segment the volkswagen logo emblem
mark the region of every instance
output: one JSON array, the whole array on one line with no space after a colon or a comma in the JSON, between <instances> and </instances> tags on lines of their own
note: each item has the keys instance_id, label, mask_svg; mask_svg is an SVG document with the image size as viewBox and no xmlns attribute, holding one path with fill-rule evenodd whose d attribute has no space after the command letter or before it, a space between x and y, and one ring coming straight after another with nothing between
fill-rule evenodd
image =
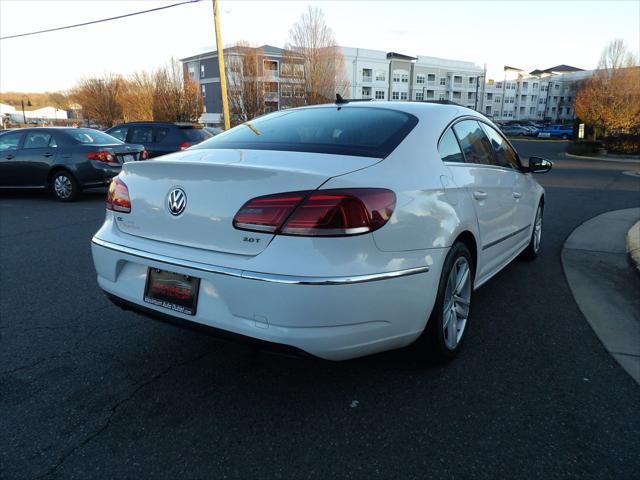
<instances>
[{"instance_id":1,"label":"volkswagen logo emblem","mask_svg":"<svg viewBox=\"0 0 640 480\"><path fill-rule=\"evenodd\" d=\"M169 193L167 199L167 203L168 209L171 214L175 216L179 215L185 210L187 201L186 193L180 188L173 188Z\"/></svg>"}]
</instances>

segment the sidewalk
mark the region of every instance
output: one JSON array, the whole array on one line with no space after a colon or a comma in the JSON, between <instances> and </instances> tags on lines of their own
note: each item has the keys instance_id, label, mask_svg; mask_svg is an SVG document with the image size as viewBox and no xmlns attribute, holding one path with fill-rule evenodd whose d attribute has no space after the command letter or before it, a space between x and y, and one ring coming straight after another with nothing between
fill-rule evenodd
<instances>
[{"instance_id":1,"label":"sidewalk","mask_svg":"<svg viewBox=\"0 0 640 480\"><path fill-rule=\"evenodd\" d=\"M605 348L630 375L640 384L640 276L629 263L626 246L627 232L640 217L640 208L634 208L605 213L589 220L574 230L565 243L561 255L566 277L577 304Z\"/></svg>"},{"instance_id":2,"label":"sidewalk","mask_svg":"<svg viewBox=\"0 0 640 480\"><path fill-rule=\"evenodd\" d=\"M588 156L578 155L572 154L565 152L565 156L569 158L583 159L586 160L595 160L611 162L631 163L635 163L640 164L640 156L618 155L611 154L607 155L599 156Z\"/></svg>"}]
</instances>

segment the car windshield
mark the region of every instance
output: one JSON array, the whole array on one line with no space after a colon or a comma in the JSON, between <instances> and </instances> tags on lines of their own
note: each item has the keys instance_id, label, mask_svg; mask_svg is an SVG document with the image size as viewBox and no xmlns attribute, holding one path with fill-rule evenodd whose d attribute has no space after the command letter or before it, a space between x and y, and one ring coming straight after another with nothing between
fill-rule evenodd
<instances>
[{"instance_id":1,"label":"car windshield","mask_svg":"<svg viewBox=\"0 0 640 480\"><path fill-rule=\"evenodd\" d=\"M383 108L364 108L343 106L339 107L306 108L276 112L245 123L218 135L198 145L193 149L243 149L292 151L349 155L383 158L389 155L415 126L419 120L414 116L400 111Z\"/></svg>"},{"instance_id":2,"label":"car windshield","mask_svg":"<svg viewBox=\"0 0 640 480\"><path fill-rule=\"evenodd\" d=\"M73 129L65 130L65 133L76 141L82 144L105 145L121 144L124 143L108 134L93 129L79 128L77 129Z\"/></svg>"}]
</instances>

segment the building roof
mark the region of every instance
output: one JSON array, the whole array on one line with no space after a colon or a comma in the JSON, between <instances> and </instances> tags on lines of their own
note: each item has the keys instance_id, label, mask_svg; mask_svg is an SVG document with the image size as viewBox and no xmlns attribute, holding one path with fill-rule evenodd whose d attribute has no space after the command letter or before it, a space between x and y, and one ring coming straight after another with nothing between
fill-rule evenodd
<instances>
[{"instance_id":1,"label":"building roof","mask_svg":"<svg viewBox=\"0 0 640 480\"><path fill-rule=\"evenodd\" d=\"M562 72L573 72L584 71L584 69L579 68L571 66L565 64L561 64L554 67L551 67L543 70L539 69L534 70L529 74L534 75L539 75L543 73Z\"/></svg>"},{"instance_id":2,"label":"building roof","mask_svg":"<svg viewBox=\"0 0 640 480\"><path fill-rule=\"evenodd\" d=\"M416 59L418 58L402 54L395 52L388 52L386 56L387 56L387 59L395 59L411 61Z\"/></svg>"},{"instance_id":3,"label":"building roof","mask_svg":"<svg viewBox=\"0 0 640 480\"><path fill-rule=\"evenodd\" d=\"M504 71L523 71L523 70L518 68L505 65L504 67Z\"/></svg>"}]
</instances>

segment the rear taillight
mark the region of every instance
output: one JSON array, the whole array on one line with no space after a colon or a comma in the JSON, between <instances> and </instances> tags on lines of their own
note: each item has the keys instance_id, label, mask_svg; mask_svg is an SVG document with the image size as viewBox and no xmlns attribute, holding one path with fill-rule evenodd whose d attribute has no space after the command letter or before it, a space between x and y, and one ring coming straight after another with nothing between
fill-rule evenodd
<instances>
[{"instance_id":1,"label":"rear taillight","mask_svg":"<svg viewBox=\"0 0 640 480\"><path fill-rule=\"evenodd\" d=\"M87 158L91 160L95 160L113 165L120 165L115 156L115 155L108 151L96 151L94 152L89 152L86 154Z\"/></svg>"},{"instance_id":2,"label":"rear taillight","mask_svg":"<svg viewBox=\"0 0 640 480\"><path fill-rule=\"evenodd\" d=\"M185 143L180 144L180 150L184 150L190 147L192 144L188 142L183 142Z\"/></svg>"},{"instance_id":3,"label":"rear taillight","mask_svg":"<svg viewBox=\"0 0 640 480\"><path fill-rule=\"evenodd\" d=\"M106 205L107 210L110 210L123 213L131 213L131 205L128 188L124 182L117 177L114 177L111 182L108 191Z\"/></svg>"},{"instance_id":4,"label":"rear taillight","mask_svg":"<svg viewBox=\"0 0 640 480\"><path fill-rule=\"evenodd\" d=\"M141 153L141 160L147 160L149 157L149 153L145 148Z\"/></svg>"},{"instance_id":5,"label":"rear taillight","mask_svg":"<svg viewBox=\"0 0 640 480\"><path fill-rule=\"evenodd\" d=\"M365 188L295 192L257 197L247 202L234 217L233 226L238 229L287 235L310 236L339 236L354 235L372 232L382 227L389 219L395 207L396 199L395 194L388 189Z\"/></svg>"}]
</instances>

